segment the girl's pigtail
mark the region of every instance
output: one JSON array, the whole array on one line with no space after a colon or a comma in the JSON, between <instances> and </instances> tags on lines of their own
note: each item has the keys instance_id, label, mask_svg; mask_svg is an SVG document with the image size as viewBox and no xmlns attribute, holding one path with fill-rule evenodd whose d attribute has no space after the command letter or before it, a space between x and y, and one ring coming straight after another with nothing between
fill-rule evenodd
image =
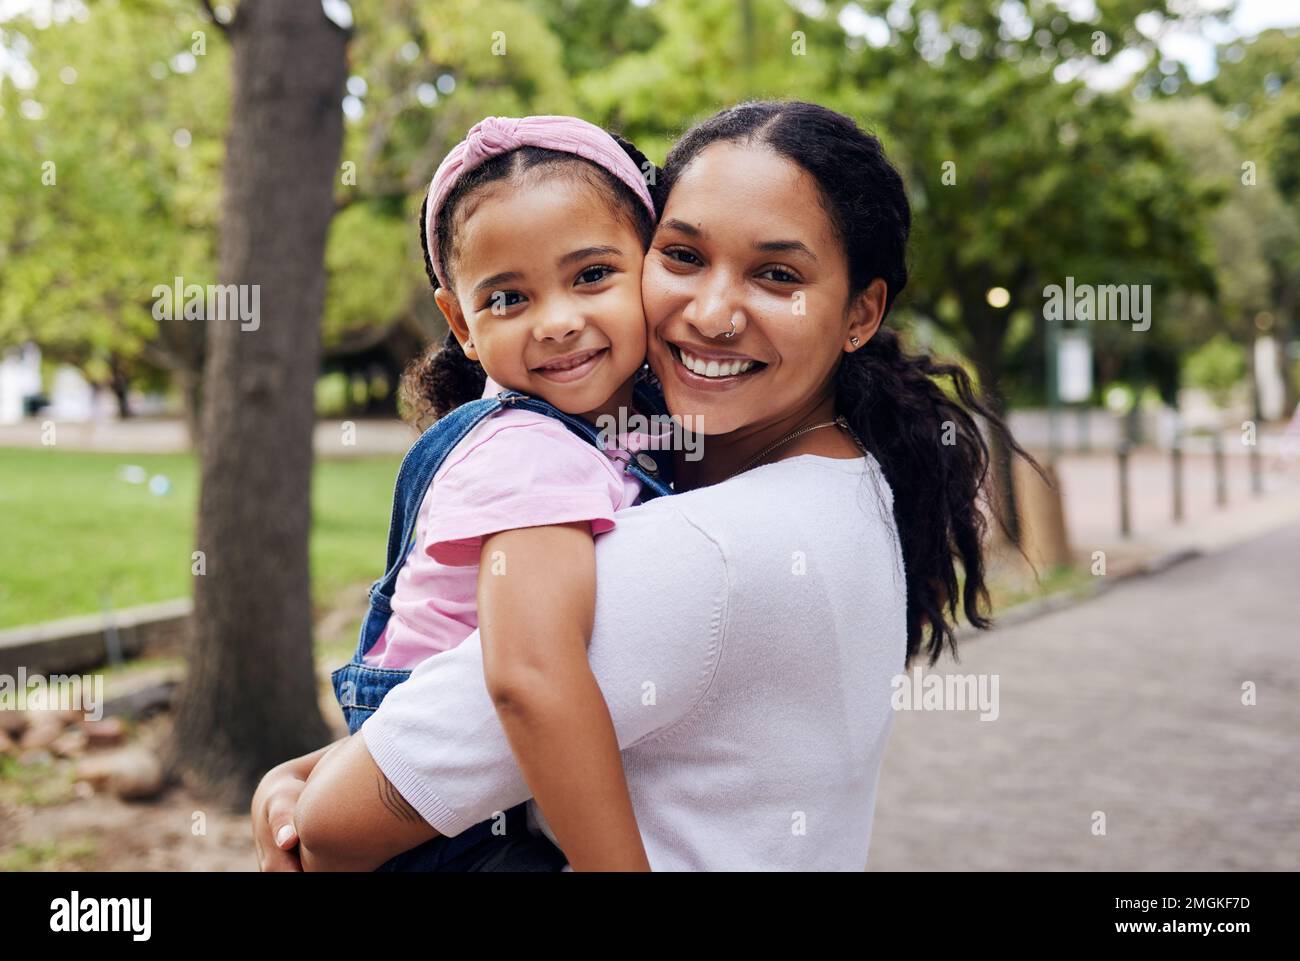
<instances>
[{"instance_id":1,"label":"girl's pigtail","mask_svg":"<svg viewBox=\"0 0 1300 961\"><path fill-rule=\"evenodd\" d=\"M612 137L637 166L645 181L656 210L661 213L664 199L661 182L661 169L652 163L633 143L619 135L611 133Z\"/></svg>"},{"instance_id":2,"label":"girl's pigtail","mask_svg":"<svg viewBox=\"0 0 1300 961\"><path fill-rule=\"evenodd\" d=\"M481 397L486 383L486 373L479 363L467 357L452 333L449 330L441 346L432 346L408 365L402 376L401 396L409 418L416 426L422 428L463 404Z\"/></svg>"},{"instance_id":3,"label":"girl's pigtail","mask_svg":"<svg viewBox=\"0 0 1300 961\"><path fill-rule=\"evenodd\" d=\"M482 396L487 375L479 363L467 357L449 329L441 346L432 346L408 365L401 378L400 393L409 421L422 428L459 406ZM433 287L439 286L429 253L429 239L426 234L427 196L419 213L419 230L426 272Z\"/></svg>"}]
</instances>

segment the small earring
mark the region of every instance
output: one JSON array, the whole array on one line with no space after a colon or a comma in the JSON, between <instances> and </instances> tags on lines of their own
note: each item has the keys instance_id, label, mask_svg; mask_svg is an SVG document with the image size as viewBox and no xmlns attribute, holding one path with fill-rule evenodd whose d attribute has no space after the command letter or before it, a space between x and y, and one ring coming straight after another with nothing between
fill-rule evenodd
<instances>
[{"instance_id":1,"label":"small earring","mask_svg":"<svg viewBox=\"0 0 1300 961\"><path fill-rule=\"evenodd\" d=\"M463 345L463 349L469 349L473 347L473 343L471 339L467 339Z\"/></svg>"},{"instance_id":2,"label":"small earring","mask_svg":"<svg viewBox=\"0 0 1300 961\"><path fill-rule=\"evenodd\" d=\"M860 343L860 338L856 336L850 337L850 342L855 349Z\"/></svg>"}]
</instances>

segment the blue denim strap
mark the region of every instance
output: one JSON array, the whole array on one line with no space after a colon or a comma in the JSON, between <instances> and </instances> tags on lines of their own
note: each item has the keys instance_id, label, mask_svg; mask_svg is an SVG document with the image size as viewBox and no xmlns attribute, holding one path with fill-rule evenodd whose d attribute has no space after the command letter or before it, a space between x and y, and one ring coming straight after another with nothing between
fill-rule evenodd
<instances>
[{"instance_id":1,"label":"blue denim strap","mask_svg":"<svg viewBox=\"0 0 1300 961\"><path fill-rule=\"evenodd\" d=\"M671 450L665 450L651 458L657 468L652 476L649 472L633 468L632 472L647 488L647 493L643 494L643 501L659 496L673 495L674 463ZM644 376L639 376L634 383L633 394L635 402L641 411L653 417L669 417L659 381L646 367Z\"/></svg>"},{"instance_id":2,"label":"blue denim strap","mask_svg":"<svg viewBox=\"0 0 1300 961\"><path fill-rule=\"evenodd\" d=\"M372 596L376 591L391 600L397 579L413 539L420 507L433 478L447 456L473 428L490 415L507 406L524 409L555 418L584 440L601 450L601 434L593 425L579 417L564 413L546 402L512 390L502 390L495 398L484 398L464 404L445 415L423 433L403 459L397 478L388 542L385 575L372 586ZM643 454L629 459L623 470L639 481L644 488L643 499L672 494L668 481L670 458L666 456L655 459ZM651 388L638 384L637 401L657 413L662 402Z\"/></svg>"},{"instance_id":3,"label":"blue denim strap","mask_svg":"<svg viewBox=\"0 0 1300 961\"><path fill-rule=\"evenodd\" d=\"M594 425L579 417L562 412L545 402L521 393L507 390L498 394L497 399L504 405L538 412L558 419L572 432L598 449L603 449L600 432ZM642 499L647 500L659 496L671 495L673 491L668 480L670 457L666 455L656 458L642 453L630 457L623 469L643 485Z\"/></svg>"},{"instance_id":4,"label":"blue denim strap","mask_svg":"<svg viewBox=\"0 0 1300 961\"><path fill-rule=\"evenodd\" d=\"M503 407L498 398L483 398L462 405L445 415L425 431L405 455L396 482L387 549L386 574L374 585L384 597L391 599L397 579L412 541L422 501L434 476L448 454L478 423Z\"/></svg>"}]
</instances>

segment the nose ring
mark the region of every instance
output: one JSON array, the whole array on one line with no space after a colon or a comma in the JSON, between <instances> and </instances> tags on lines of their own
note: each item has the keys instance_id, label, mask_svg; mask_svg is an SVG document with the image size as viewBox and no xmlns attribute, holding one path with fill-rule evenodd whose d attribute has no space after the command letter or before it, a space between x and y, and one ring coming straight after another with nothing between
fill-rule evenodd
<instances>
[{"instance_id":1,"label":"nose ring","mask_svg":"<svg viewBox=\"0 0 1300 961\"><path fill-rule=\"evenodd\" d=\"M731 327L729 331L713 336L716 337L722 337L728 339L734 337L736 330L736 323L733 316L730 322Z\"/></svg>"}]
</instances>

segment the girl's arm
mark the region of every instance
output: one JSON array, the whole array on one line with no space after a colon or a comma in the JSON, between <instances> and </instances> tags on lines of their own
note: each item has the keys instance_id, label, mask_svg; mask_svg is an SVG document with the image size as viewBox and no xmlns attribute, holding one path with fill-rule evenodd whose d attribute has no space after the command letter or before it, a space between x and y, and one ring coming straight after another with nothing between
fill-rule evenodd
<instances>
[{"instance_id":1,"label":"girl's arm","mask_svg":"<svg viewBox=\"0 0 1300 961\"><path fill-rule=\"evenodd\" d=\"M435 828L452 835L528 799L531 793L485 686L483 648L477 629L461 645L423 661L408 680L394 688L359 732L318 766L331 771L332 789L351 798L349 805L321 804L300 814L299 829L308 828L340 862L359 852L369 868L395 855L391 822L405 819L381 799L375 783L377 766L430 825L407 848L437 834ZM654 503L620 512L617 528L601 536L597 549L599 590L589 661L606 699L623 749L681 723L704 698L720 661L726 622L727 572L718 546L692 524ZM655 684L654 700L644 699L647 681Z\"/></svg>"},{"instance_id":2,"label":"girl's arm","mask_svg":"<svg viewBox=\"0 0 1300 961\"><path fill-rule=\"evenodd\" d=\"M588 662L587 649L593 623L595 600L595 550L589 522L514 529L483 538L477 603L486 686L523 775L574 871L649 871L649 865L635 819L610 712Z\"/></svg>"},{"instance_id":3,"label":"girl's arm","mask_svg":"<svg viewBox=\"0 0 1300 961\"><path fill-rule=\"evenodd\" d=\"M477 608L483 649L483 679L524 777L574 870L650 870L627 790L612 718L586 658L595 604L595 552L588 522L512 530L483 538ZM300 797L295 819L303 870L369 870L438 834L393 787L374 762L361 736L346 738L313 768Z\"/></svg>"}]
</instances>

